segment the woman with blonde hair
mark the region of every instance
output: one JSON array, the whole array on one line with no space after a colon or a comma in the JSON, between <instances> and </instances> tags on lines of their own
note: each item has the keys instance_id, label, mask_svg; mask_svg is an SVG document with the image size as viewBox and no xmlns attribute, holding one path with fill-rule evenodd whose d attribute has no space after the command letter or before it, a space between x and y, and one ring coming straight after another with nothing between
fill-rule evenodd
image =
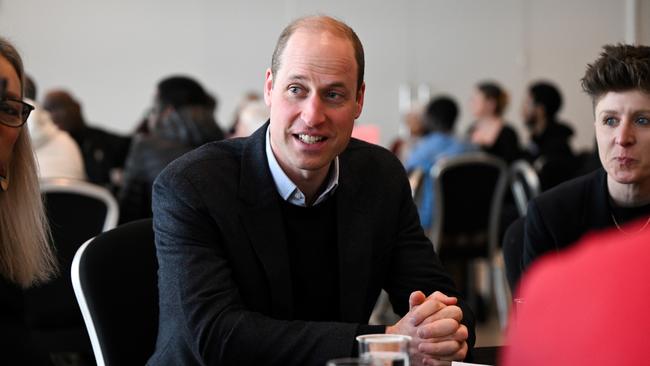
<instances>
[{"instance_id":1,"label":"woman with blonde hair","mask_svg":"<svg viewBox=\"0 0 650 366\"><path fill-rule=\"evenodd\" d=\"M56 261L48 241L49 233L43 209L36 170L36 164L27 129L23 127L33 107L23 101L23 67L21 58L14 47L7 41L0 37L0 353L3 360L14 359L25 364L33 362L37 353L30 349L27 332L24 322L22 289L48 280L56 271Z\"/></svg>"}]
</instances>

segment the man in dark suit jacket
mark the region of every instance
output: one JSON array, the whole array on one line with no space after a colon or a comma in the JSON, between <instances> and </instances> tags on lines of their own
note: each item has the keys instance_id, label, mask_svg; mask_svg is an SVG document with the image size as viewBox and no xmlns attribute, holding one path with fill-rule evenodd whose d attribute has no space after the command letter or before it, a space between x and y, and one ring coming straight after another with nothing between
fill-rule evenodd
<instances>
[{"instance_id":1,"label":"man in dark suit jacket","mask_svg":"<svg viewBox=\"0 0 650 366\"><path fill-rule=\"evenodd\" d=\"M180 158L163 171L154 184L154 224L159 265L160 319L158 341L149 365L323 365L328 359L355 354L355 336L370 333L392 333L413 336L410 346L413 365L463 359L474 342L472 313L456 296L457 292L421 229L406 175L399 161L385 149L350 138L354 121L361 113L364 95L362 46L350 27L334 19L319 16L300 19L289 25L281 35L265 83L265 99L271 110L271 120L249 138L210 143ZM366 325L381 288L386 289L397 312L405 316L393 326Z\"/></svg>"}]
</instances>

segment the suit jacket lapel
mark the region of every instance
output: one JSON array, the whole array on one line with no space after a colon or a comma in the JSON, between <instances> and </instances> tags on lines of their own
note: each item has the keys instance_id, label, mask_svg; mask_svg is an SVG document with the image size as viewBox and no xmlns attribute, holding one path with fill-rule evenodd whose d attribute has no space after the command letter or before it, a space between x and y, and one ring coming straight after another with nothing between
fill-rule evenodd
<instances>
[{"instance_id":1,"label":"suit jacket lapel","mask_svg":"<svg viewBox=\"0 0 650 366\"><path fill-rule=\"evenodd\" d=\"M370 234L371 230L367 230L367 213L362 209L369 206L363 204L365 197L361 189L361 183L345 159L340 158L340 169L339 184L336 195L337 199L337 221L340 303L342 321L353 322L358 322L363 319L366 311L366 294L371 273L372 249Z\"/></svg>"},{"instance_id":2,"label":"suit jacket lapel","mask_svg":"<svg viewBox=\"0 0 650 366\"><path fill-rule=\"evenodd\" d=\"M293 303L292 286L286 237L278 200L278 194L269 169L265 149L265 143L267 123L264 127L257 130L247 141L243 151L239 192L239 197L243 202L241 214L242 223L267 276L271 292L272 315L282 319L290 319L293 315Z\"/></svg>"}]
</instances>

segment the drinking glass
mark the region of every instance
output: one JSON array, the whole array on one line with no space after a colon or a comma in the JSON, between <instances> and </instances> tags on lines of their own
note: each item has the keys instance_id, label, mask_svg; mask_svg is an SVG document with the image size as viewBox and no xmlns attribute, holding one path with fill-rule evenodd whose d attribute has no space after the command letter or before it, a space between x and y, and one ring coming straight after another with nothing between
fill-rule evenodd
<instances>
[{"instance_id":1,"label":"drinking glass","mask_svg":"<svg viewBox=\"0 0 650 366\"><path fill-rule=\"evenodd\" d=\"M408 349L411 337L403 335L383 334L372 334L368 335L363 335L356 338L359 344L359 356L363 359L372 360L374 366L409 366L410 364Z\"/></svg>"}]
</instances>

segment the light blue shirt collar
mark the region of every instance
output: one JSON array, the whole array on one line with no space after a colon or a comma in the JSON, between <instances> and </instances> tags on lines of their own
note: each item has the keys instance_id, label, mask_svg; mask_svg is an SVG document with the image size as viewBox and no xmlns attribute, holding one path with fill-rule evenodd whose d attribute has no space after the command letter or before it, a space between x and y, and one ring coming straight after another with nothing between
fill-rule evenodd
<instances>
[{"instance_id":1,"label":"light blue shirt collar","mask_svg":"<svg viewBox=\"0 0 650 366\"><path fill-rule=\"evenodd\" d=\"M304 193L293 183L280 166L271 148L270 139L270 128L267 126L266 139L266 152L268 164L275 184L278 192L283 199L294 205L305 207L307 206ZM339 159L337 155L334 160L333 169L331 168L327 178L328 182L326 188L319 196L313 204L314 206L324 201L333 194L338 185L339 175Z\"/></svg>"}]
</instances>

